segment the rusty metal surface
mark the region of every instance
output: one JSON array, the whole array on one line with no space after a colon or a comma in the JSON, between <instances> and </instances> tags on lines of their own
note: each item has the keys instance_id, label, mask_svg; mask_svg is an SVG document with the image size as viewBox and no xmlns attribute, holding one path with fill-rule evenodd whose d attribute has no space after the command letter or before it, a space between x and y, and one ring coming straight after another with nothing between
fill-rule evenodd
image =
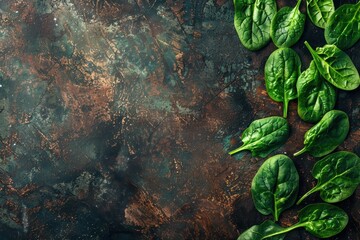
<instances>
[{"instance_id":1,"label":"rusty metal surface","mask_svg":"<svg viewBox=\"0 0 360 240\"><path fill-rule=\"evenodd\" d=\"M282 114L281 105L270 100L265 91L263 69L267 57L275 48L272 43L259 52L249 52L241 46L233 26L233 6L231 0L166 0L1 0L0 5L0 141L0 239L235 239L245 229L266 219L255 210L250 195L250 182L264 159L251 157L247 152L231 158L226 152L239 143L239 135L253 119ZM338 150L349 150L360 154L359 89L351 92L339 92L336 108L346 111L350 116L351 133ZM296 100L289 104L289 119L292 129L290 140L277 152L291 155L302 146L303 134L312 125L301 122L296 112ZM360 217L360 190L354 196L338 205L344 208L350 216L349 225L341 235L330 239L359 239ZM324 45L323 32L307 23L304 35L294 49L300 54L304 67L309 63L310 55L302 44L305 39L315 46ZM297 158L293 158L301 176L301 194L315 183L309 172L316 159L305 155ZM283 213L280 222L285 225L295 222L297 206ZM347 51L360 70L360 43ZM287 239L317 239L300 230L289 234ZM321 201L315 195L307 199L307 203ZM293 5L290 1L281 1L278 6Z\"/></svg>"}]
</instances>

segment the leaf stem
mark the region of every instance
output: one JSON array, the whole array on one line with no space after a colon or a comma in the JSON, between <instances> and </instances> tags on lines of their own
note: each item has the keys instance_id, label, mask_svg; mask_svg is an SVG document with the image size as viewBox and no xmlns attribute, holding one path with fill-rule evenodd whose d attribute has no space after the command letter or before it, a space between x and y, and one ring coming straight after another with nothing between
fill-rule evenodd
<instances>
[{"instance_id":1,"label":"leaf stem","mask_svg":"<svg viewBox=\"0 0 360 240\"><path fill-rule=\"evenodd\" d=\"M307 151L306 147L304 147L304 148L297 152L292 155L297 156L298 156L302 154Z\"/></svg>"},{"instance_id":2,"label":"leaf stem","mask_svg":"<svg viewBox=\"0 0 360 240\"><path fill-rule=\"evenodd\" d=\"M235 149L229 152L230 156L231 155L235 154L246 149L244 146L242 146L240 147Z\"/></svg>"},{"instance_id":3,"label":"leaf stem","mask_svg":"<svg viewBox=\"0 0 360 240\"><path fill-rule=\"evenodd\" d=\"M302 1L303 0L298 0L296 5L295 8L299 9L300 5Z\"/></svg>"},{"instance_id":4,"label":"leaf stem","mask_svg":"<svg viewBox=\"0 0 360 240\"><path fill-rule=\"evenodd\" d=\"M268 238L278 235L286 233L292 231L292 230L300 227L303 227L307 224L305 223L297 223L289 227L285 228L281 231L276 232L265 236L267 237L265 238Z\"/></svg>"},{"instance_id":5,"label":"leaf stem","mask_svg":"<svg viewBox=\"0 0 360 240\"><path fill-rule=\"evenodd\" d=\"M306 193L297 201L296 205L298 205L307 197L313 193L319 190L319 188L315 187L311 189Z\"/></svg>"},{"instance_id":6,"label":"leaf stem","mask_svg":"<svg viewBox=\"0 0 360 240\"><path fill-rule=\"evenodd\" d=\"M288 106L289 101L286 99L284 99L283 105L284 103L283 108L283 117L286 118L287 118Z\"/></svg>"}]
</instances>

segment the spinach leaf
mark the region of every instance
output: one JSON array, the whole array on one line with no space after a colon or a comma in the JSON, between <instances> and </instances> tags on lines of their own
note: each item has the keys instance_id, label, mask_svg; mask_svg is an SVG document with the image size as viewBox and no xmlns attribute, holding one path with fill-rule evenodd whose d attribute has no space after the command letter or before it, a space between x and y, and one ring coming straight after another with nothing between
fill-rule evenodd
<instances>
[{"instance_id":1,"label":"spinach leaf","mask_svg":"<svg viewBox=\"0 0 360 240\"><path fill-rule=\"evenodd\" d=\"M326 45L322 48L318 47L315 52L311 47L306 40L305 44L308 49L309 50L320 73L325 79L336 87L343 90L353 90L357 88L360 84L360 79L359 74L355 66L349 56L344 52L340 49L334 45Z\"/></svg>"},{"instance_id":2,"label":"spinach leaf","mask_svg":"<svg viewBox=\"0 0 360 240\"><path fill-rule=\"evenodd\" d=\"M234 20L234 24L238 35L241 42L247 49L252 50L257 50L265 46L270 40L270 29L271 21L277 10L276 1L274 0L234 0L235 13Z\"/></svg>"},{"instance_id":3,"label":"spinach leaf","mask_svg":"<svg viewBox=\"0 0 360 240\"><path fill-rule=\"evenodd\" d=\"M300 198L297 204L300 204L306 197L315 192L320 191L320 197L326 202L333 203L341 201L349 197L353 194L357 187L360 182L360 158L356 154L349 152L344 151L340 151L326 156L315 164L312 171L312 175L318 180L317 185Z\"/></svg>"},{"instance_id":4,"label":"spinach leaf","mask_svg":"<svg viewBox=\"0 0 360 240\"><path fill-rule=\"evenodd\" d=\"M308 69L301 73L299 77L297 82L298 102L298 114L302 120L315 123L319 121L323 116L327 112L333 109L335 105L336 101L336 90L331 84L324 80L318 71L314 62L312 61Z\"/></svg>"},{"instance_id":5,"label":"spinach leaf","mask_svg":"<svg viewBox=\"0 0 360 240\"><path fill-rule=\"evenodd\" d=\"M265 64L265 72L264 70L266 88L267 92L271 99L275 101L284 103L283 110L283 117L287 118L288 105L289 101L297 98L296 82L301 72L301 61L298 55L295 51L290 48L281 48L276 50L270 55Z\"/></svg>"},{"instance_id":6,"label":"spinach leaf","mask_svg":"<svg viewBox=\"0 0 360 240\"><path fill-rule=\"evenodd\" d=\"M269 235L277 233L283 231L283 228L272 221L268 220L265 221L259 225L255 225L250 228L244 232L239 236L237 240L260 240L264 239L271 240L283 240L286 234L282 234L276 235L272 237L268 237Z\"/></svg>"},{"instance_id":7,"label":"spinach leaf","mask_svg":"<svg viewBox=\"0 0 360 240\"><path fill-rule=\"evenodd\" d=\"M328 238L337 234L341 232L346 226L348 222L348 216L343 210L338 207L325 203L309 204L299 212L299 222L292 228L302 226L307 231L313 235L320 238Z\"/></svg>"},{"instance_id":8,"label":"spinach leaf","mask_svg":"<svg viewBox=\"0 0 360 240\"><path fill-rule=\"evenodd\" d=\"M252 196L256 209L261 213L265 215L273 214L275 221L277 221L281 212L295 204L299 187L299 176L296 168L292 160L285 155L279 154L267 159L261 166L253 179L251 187Z\"/></svg>"},{"instance_id":9,"label":"spinach leaf","mask_svg":"<svg viewBox=\"0 0 360 240\"><path fill-rule=\"evenodd\" d=\"M354 4L344 4L339 7L330 17L325 27L325 31L324 33L327 44L333 44L340 48L344 50L353 46L360 38L360 2Z\"/></svg>"},{"instance_id":10,"label":"spinach leaf","mask_svg":"<svg viewBox=\"0 0 360 240\"><path fill-rule=\"evenodd\" d=\"M348 217L345 211L338 207L325 203L318 203L309 205L300 210L299 215L299 221L295 224L286 228L277 225L273 222L268 220L259 225L255 225L244 232L238 237L238 240L264 240L262 239L280 240L284 239L286 233L291 231L297 228L304 227L306 231L317 237L322 238L328 238L333 236L341 232L345 228L348 223Z\"/></svg>"},{"instance_id":11,"label":"spinach leaf","mask_svg":"<svg viewBox=\"0 0 360 240\"><path fill-rule=\"evenodd\" d=\"M278 47L290 47L296 43L300 38L304 30L305 22L306 15L301 13L299 9L302 0L299 0L294 8L288 7L284 7L279 10L275 15L271 23L270 35L274 43Z\"/></svg>"},{"instance_id":12,"label":"spinach leaf","mask_svg":"<svg viewBox=\"0 0 360 240\"><path fill-rule=\"evenodd\" d=\"M282 145L283 145L288 138L289 137L290 127L286 119L276 116L273 116L265 118L256 120L251 123L248 128L243 131L242 136L242 140L244 144L240 147L228 153L232 155L241 151L246 150L250 150L253 156L265 157L273 151L277 149Z\"/></svg>"},{"instance_id":13,"label":"spinach leaf","mask_svg":"<svg viewBox=\"0 0 360 240\"><path fill-rule=\"evenodd\" d=\"M307 13L312 23L317 26L321 28L325 28L325 26L328 20L331 15L335 10L335 6L334 5L333 0L306 0L307 8Z\"/></svg>"},{"instance_id":14,"label":"spinach leaf","mask_svg":"<svg viewBox=\"0 0 360 240\"><path fill-rule=\"evenodd\" d=\"M324 115L320 121L306 132L304 138L304 148L294 154L295 157L305 152L309 152L312 156L317 157L321 157L326 155L332 152L339 145L344 141L349 131L349 120L347 115L345 112L338 110L331 110Z\"/></svg>"}]
</instances>

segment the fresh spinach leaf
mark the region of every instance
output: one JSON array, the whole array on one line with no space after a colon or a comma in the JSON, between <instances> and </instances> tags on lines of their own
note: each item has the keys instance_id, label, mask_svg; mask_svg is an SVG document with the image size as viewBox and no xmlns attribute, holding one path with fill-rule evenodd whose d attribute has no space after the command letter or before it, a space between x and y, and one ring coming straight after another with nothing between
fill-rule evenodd
<instances>
[{"instance_id":1,"label":"fresh spinach leaf","mask_svg":"<svg viewBox=\"0 0 360 240\"><path fill-rule=\"evenodd\" d=\"M299 8L302 0L298 0L296 5L294 8L288 7L284 7L279 10L275 15L271 23L270 35L274 43L278 47L290 47L296 43L300 38L304 30L306 15L300 12Z\"/></svg>"},{"instance_id":2,"label":"fresh spinach leaf","mask_svg":"<svg viewBox=\"0 0 360 240\"><path fill-rule=\"evenodd\" d=\"M286 119L276 116L273 116L265 118L256 120L251 123L248 128L243 131L242 136L242 140L244 144L240 147L228 153L232 155L241 151L246 150L250 150L253 156L265 157L273 151L277 149L286 142L289 136L290 131L290 127Z\"/></svg>"},{"instance_id":3,"label":"fresh spinach leaf","mask_svg":"<svg viewBox=\"0 0 360 240\"><path fill-rule=\"evenodd\" d=\"M237 240L260 240L264 239L269 240L283 240L286 234L282 234L276 235L272 237L267 237L270 235L283 231L284 228L283 228L272 221L268 220L265 221L259 225L255 225L248 229L239 236Z\"/></svg>"},{"instance_id":4,"label":"fresh spinach leaf","mask_svg":"<svg viewBox=\"0 0 360 240\"><path fill-rule=\"evenodd\" d=\"M318 47L315 52L311 47L306 40L305 44L308 49L309 50L320 73L325 79L336 87L343 90L353 90L357 88L360 84L360 79L359 74L355 66L349 56L344 52L340 49L334 45L326 45L323 47Z\"/></svg>"},{"instance_id":5,"label":"fresh spinach leaf","mask_svg":"<svg viewBox=\"0 0 360 240\"><path fill-rule=\"evenodd\" d=\"M270 40L270 29L271 21L277 10L276 1L274 0L234 0L235 13L234 20L234 24L238 35L241 42L247 49L252 50L257 50L265 46Z\"/></svg>"},{"instance_id":6,"label":"fresh spinach leaf","mask_svg":"<svg viewBox=\"0 0 360 240\"><path fill-rule=\"evenodd\" d=\"M335 7L333 1L334 0L306 0L307 8L307 13L309 17L309 18L313 24L321 28L325 28L325 26L332 13L335 11Z\"/></svg>"},{"instance_id":7,"label":"fresh spinach leaf","mask_svg":"<svg viewBox=\"0 0 360 240\"><path fill-rule=\"evenodd\" d=\"M295 202L297 197L299 186L299 175L293 161L287 155L279 154L268 158L261 166L253 179L251 187L252 196L256 209L261 213L265 215L273 214L275 221L278 221L279 215L286 209L290 208Z\"/></svg>"},{"instance_id":8,"label":"fresh spinach leaf","mask_svg":"<svg viewBox=\"0 0 360 240\"><path fill-rule=\"evenodd\" d=\"M298 55L295 51L290 48L281 48L276 50L270 55L265 64L265 72L264 70L266 88L267 92L271 99L278 102L283 102L283 117L287 118L288 106L289 101L297 98L296 82L301 72L301 61Z\"/></svg>"},{"instance_id":9,"label":"fresh spinach leaf","mask_svg":"<svg viewBox=\"0 0 360 240\"><path fill-rule=\"evenodd\" d=\"M291 226L284 228L278 225L273 222L268 220L259 225L255 225L244 232L239 236L237 240L264 240L262 239L280 240L284 239L286 233L291 231L297 228L303 227L307 231L313 235L320 238L328 238L334 236L338 234L345 228L348 223L348 216L345 211L338 207L325 203L318 203L309 205L300 210L299 215L299 221L295 224Z\"/></svg>"},{"instance_id":10,"label":"fresh spinach leaf","mask_svg":"<svg viewBox=\"0 0 360 240\"><path fill-rule=\"evenodd\" d=\"M308 69L301 73L299 77L297 82L298 104L298 114L303 121L315 123L319 121L323 116L326 113L334 108L336 101L336 90L331 84L324 80L318 71L314 62L312 61Z\"/></svg>"},{"instance_id":11,"label":"fresh spinach leaf","mask_svg":"<svg viewBox=\"0 0 360 240\"><path fill-rule=\"evenodd\" d=\"M306 132L304 138L304 148L294 154L295 157L305 152L309 152L312 156L317 157L321 157L326 155L332 152L339 145L344 141L349 131L349 120L347 115L345 112L338 110L331 110L324 115L321 120Z\"/></svg>"},{"instance_id":12,"label":"fresh spinach leaf","mask_svg":"<svg viewBox=\"0 0 360 240\"><path fill-rule=\"evenodd\" d=\"M360 38L360 2L354 4L344 4L339 7L330 17L325 27L325 31L324 33L326 42L329 44L333 44L340 48L344 50L349 48L353 46Z\"/></svg>"},{"instance_id":13,"label":"fresh spinach leaf","mask_svg":"<svg viewBox=\"0 0 360 240\"><path fill-rule=\"evenodd\" d=\"M346 213L340 208L326 203L309 204L299 212L299 221L296 225L292 226L293 228L301 226L307 231L313 235L320 238L328 238L333 236L341 232L346 226L348 222L348 217Z\"/></svg>"},{"instance_id":14,"label":"fresh spinach leaf","mask_svg":"<svg viewBox=\"0 0 360 240\"><path fill-rule=\"evenodd\" d=\"M313 177L318 180L317 185L307 192L304 196L300 198L297 204L300 204L306 197L315 192L320 191L320 197L326 202L331 203L335 203L343 200L349 197L353 194L357 187L360 182L360 159L355 153L345 151L341 151L328 155L314 165L312 172Z\"/></svg>"}]
</instances>

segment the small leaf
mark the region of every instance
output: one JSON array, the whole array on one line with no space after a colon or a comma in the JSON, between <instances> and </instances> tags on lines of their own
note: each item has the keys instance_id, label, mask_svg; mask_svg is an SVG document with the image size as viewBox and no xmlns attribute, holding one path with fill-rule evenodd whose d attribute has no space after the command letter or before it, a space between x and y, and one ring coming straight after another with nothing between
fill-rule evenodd
<instances>
[{"instance_id":1,"label":"small leaf","mask_svg":"<svg viewBox=\"0 0 360 240\"><path fill-rule=\"evenodd\" d=\"M285 234L281 234L270 237L266 237L268 236L282 231L284 229L272 221L268 220L259 225L255 225L250 228L244 232L239 236L237 240L260 240L264 239L269 240L282 240L285 238Z\"/></svg>"}]
</instances>

